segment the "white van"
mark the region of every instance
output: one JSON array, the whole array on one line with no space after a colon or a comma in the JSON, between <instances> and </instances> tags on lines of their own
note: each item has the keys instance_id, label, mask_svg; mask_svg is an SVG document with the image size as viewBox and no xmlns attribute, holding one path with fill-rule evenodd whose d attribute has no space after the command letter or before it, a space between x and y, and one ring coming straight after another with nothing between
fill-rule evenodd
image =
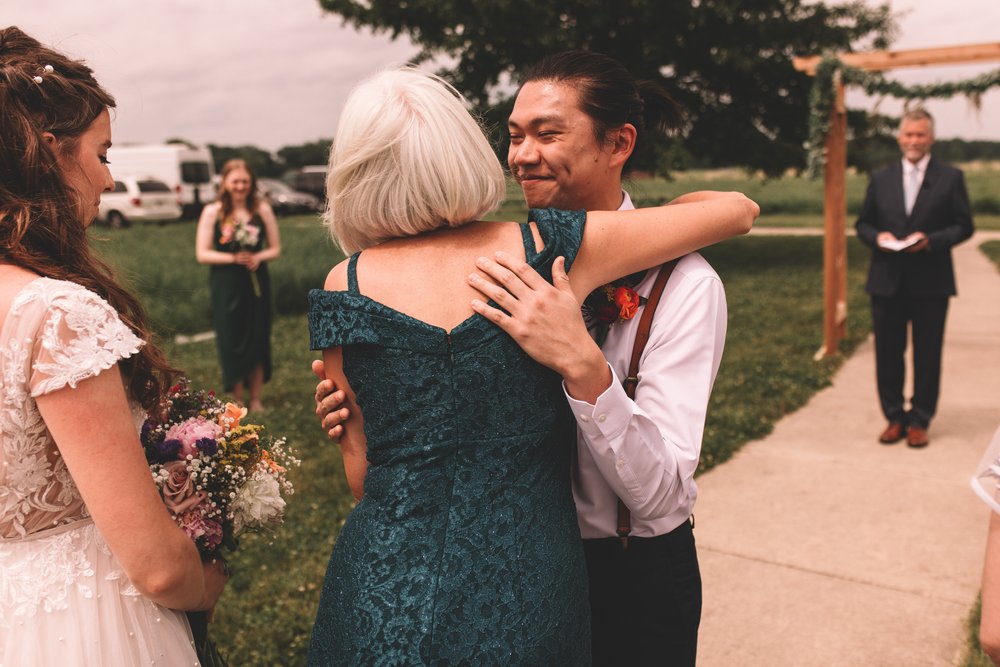
<instances>
[{"instance_id":1,"label":"white van","mask_svg":"<svg viewBox=\"0 0 1000 667\"><path fill-rule=\"evenodd\" d=\"M133 144L115 145L108 149L108 159L112 173L128 174L143 178L147 177L165 182L177 196L186 217L197 217L203 205L214 200L216 195L212 180L215 174L213 159L210 148L179 143L175 144Z\"/></svg>"}]
</instances>

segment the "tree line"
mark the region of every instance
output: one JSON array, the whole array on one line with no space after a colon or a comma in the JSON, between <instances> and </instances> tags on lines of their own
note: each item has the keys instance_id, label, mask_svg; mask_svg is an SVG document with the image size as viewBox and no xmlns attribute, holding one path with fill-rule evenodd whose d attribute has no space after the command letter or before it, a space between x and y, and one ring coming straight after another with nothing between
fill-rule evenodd
<instances>
[{"instance_id":1,"label":"tree line","mask_svg":"<svg viewBox=\"0 0 1000 667\"><path fill-rule=\"evenodd\" d=\"M283 147L273 153L262 148L252 145L226 146L209 143L208 146L212 152L216 174L220 171L222 165L230 159L239 158L245 161L258 177L280 178L288 173L309 165L324 165L328 162L332 139L319 139L314 141Z\"/></svg>"}]
</instances>

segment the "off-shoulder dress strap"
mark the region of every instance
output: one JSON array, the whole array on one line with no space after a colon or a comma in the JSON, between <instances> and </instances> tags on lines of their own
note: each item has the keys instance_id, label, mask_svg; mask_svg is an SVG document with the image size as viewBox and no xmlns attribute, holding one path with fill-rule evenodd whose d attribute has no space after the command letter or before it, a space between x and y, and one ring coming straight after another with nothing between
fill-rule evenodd
<instances>
[{"instance_id":1,"label":"off-shoulder dress strap","mask_svg":"<svg viewBox=\"0 0 1000 667\"><path fill-rule=\"evenodd\" d=\"M362 251L358 251L351 255L348 260L347 272L348 286L348 292L355 295L360 294L358 285L357 274L357 261Z\"/></svg>"}]
</instances>

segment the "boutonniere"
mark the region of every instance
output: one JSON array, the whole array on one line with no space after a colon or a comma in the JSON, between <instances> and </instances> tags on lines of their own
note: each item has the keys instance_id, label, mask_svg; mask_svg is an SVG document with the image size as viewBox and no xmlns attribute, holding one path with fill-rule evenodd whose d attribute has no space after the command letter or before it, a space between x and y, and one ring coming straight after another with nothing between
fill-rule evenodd
<instances>
[{"instance_id":1,"label":"boutonniere","mask_svg":"<svg viewBox=\"0 0 1000 667\"><path fill-rule=\"evenodd\" d=\"M621 279L605 285L595 290L585 299L583 307L585 319L593 323L608 325L628 321L634 317L640 308L648 300L637 293L629 279Z\"/></svg>"}]
</instances>

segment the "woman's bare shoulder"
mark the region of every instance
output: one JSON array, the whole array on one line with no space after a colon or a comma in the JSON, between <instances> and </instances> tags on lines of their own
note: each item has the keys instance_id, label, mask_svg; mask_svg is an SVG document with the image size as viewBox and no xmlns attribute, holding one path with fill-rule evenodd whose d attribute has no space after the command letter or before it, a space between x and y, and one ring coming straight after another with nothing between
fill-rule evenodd
<instances>
[{"instance_id":1,"label":"woman's bare shoulder","mask_svg":"<svg viewBox=\"0 0 1000 667\"><path fill-rule=\"evenodd\" d=\"M39 274L21 267L9 264L4 264L0 263L0 313L7 310L1 306L10 304L26 285L41 277Z\"/></svg>"},{"instance_id":2,"label":"woman's bare shoulder","mask_svg":"<svg viewBox=\"0 0 1000 667\"><path fill-rule=\"evenodd\" d=\"M348 286L347 271L349 260L345 259L336 265L329 271L324 284L324 289L328 291L342 291L346 290Z\"/></svg>"}]
</instances>

